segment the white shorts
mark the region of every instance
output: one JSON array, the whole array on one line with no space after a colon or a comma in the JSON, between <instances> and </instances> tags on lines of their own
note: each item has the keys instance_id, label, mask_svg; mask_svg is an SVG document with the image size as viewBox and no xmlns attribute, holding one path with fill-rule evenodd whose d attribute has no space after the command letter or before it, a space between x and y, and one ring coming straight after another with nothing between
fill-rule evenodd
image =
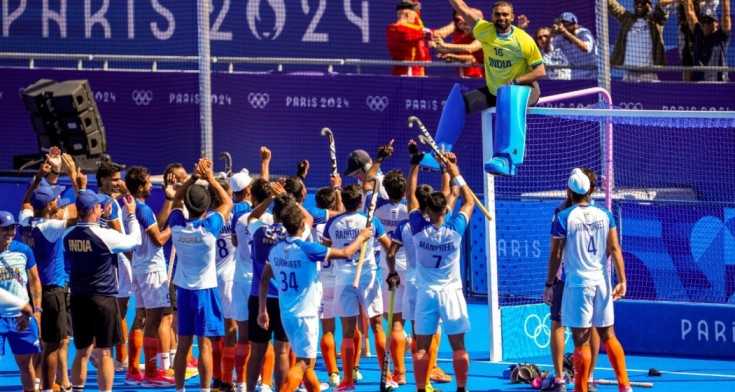
<instances>
[{"instance_id":1,"label":"white shorts","mask_svg":"<svg viewBox=\"0 0 735 392\"><path fill-rule=\"evenodd\" d=\"M233 319L233 280L222 280L218 279L218 289L220 294L223 313L225 319Z\"/></svg>"},{"instance_id":2,"label":"white shorts","mask_svg":"<svg viewBox=\"0 0 735 392\"><path fill-rule=\"evenodd\" d=\"M231 294L233 299L237 299L231 302L231 311L230 313L231 319L241 322L248 321L249 316L248 309L248 301L251 294L252 279L252 274L249 274L248 276L234 280Z\"/></svg>"},{"instance_id":3,"label":"white shorts","mask_svg":"<svg viewBox=\"0 0 735 392\"><path fill-rule=\"evenodd\" d=\"M614 308L612 294L612 290L609 283L605 282L597 285L584 287L575 287L565 286L562 301L561 319L563 326L574 328L607 327L614 324Z\"/></svg>"},{"instance_id":4,"label":"white shorts","mask_svg":"<svg viewBox=\"0 0 735 392\"><path fill-rule=\"evenodd\" d=\"M136 305L137 308L153 309L171 307L169 295L169 284L166 271L156 271L144 273L133 274L133 283Z\"/></svg>"},{"instance_id":5,"label":"white shorts","mask_svg":"<svg viewBox=\"0 0 735 392\"><path fill-rule=\"evenodd\" d=\"M409 321L414 321L415 319L416 300L417 292L417 288L416 284L415 280L406 281L404 285L403 281L401 281L404 286L404 290L401 307L402 311L402 319Z\"/></svg>"},{"instance_id":6,"label":"white shorts","mask_svg":"<svg viewBox=\"0 0 735 392\"><path fill-rule=\"evenodd\" d=\"M414 327L414 331L416 335L432 335L436 333L440 320L442 321L444 330L447 335L454 335L466 333L470 330L470 325L466 302L463 294L462 287L452 289L447 289L439 291L428 289L419 289L417 294Z\"/></svg>"},{"instance_id":7,"label":"white shorts","mask_svg":"<svg viewBox=\"0 0 735 392\"><path fill-rule=\"evenodd\" d=\"M118 284L118 294L115 296L118 298L129 298L133 293L133 288L132 267L130 261L124 255L120 254L118 260L117 274Z\"/></svg>"},{"instance_id":8,"label":"white shorts","mask_svg":"<svg viewBox=\"0 0 735 392\"><path fill-rule=\"evenodd\" d=\"M289 341L291 349L297 358L315 359L317 356L319 325L319 318L315 316L313 317L294 317L281 313L281 319L282 325L285 331Z\"/></svg>"},{"instance_id":9,"label":"white shorts","mask_svg":"<svg viewBox=\"0 0 735 392\"><path fill-rule=\"evenodd\" d=\"M364 309L369 318L382 315L383 311L381 290L376 278L377 271L363 271L357 290L350 283L336 282L335 289L335 316L340 317L353 317L360 315L360 306Z\"/></svg>"},{"instance_id":10,"label":"white shorts","mask_svg":"<svg viewBox=\"0 0 735 392\"><path fill-rule=\"evenodd\" d=\"M406 282L404 281L405 275L399 270L400 285L396 288L394 308L393 311L395 313L403 313L403 299L405 294L406 288ZM390 292L387 282L382 281L380 285L383 302L384 313L389 311Z\"/></svg>"},{"instance_id":11,"label":"white shorts","mask_svg":"<svg viewBox=\"0 0 735 392\"><path fill-rule=\"evenodd\" d=\"M322 320L327 319L331 319L335 318L335 285L334 278L327 278L322 280L322 286L323 290L322 294L322 298L320 306L320 313L319 318Z\"/></svg>"}]
</instances>

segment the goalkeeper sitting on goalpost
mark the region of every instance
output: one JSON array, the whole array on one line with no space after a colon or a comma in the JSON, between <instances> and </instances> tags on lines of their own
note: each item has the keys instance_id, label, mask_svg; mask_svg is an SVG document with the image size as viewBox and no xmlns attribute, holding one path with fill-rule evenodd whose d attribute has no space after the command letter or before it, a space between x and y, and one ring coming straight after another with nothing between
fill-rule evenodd
<instances>
[{"instance_id":1,"label":"goalkeeper sitting on goalpost","mask_svg":"<svg viewBox=\"0 0 735 392\"><path fill-rule=\"evenodd\" d=\"M436 135L437 142L450 150L462 132L466 113L472 113L496 106L498 89L507 84L531 86L529 105L535 104L540 96L540 89L537 81L545 76L545 69L540 51L532 38L523 30L512 25L514 18L512 3L505 1L496 2L492 9L492 18L490 22L484 19L481 11L470 7L462 0L449 0L454 9L471 26L474 37L482 44L484 61L486 86L478 89L462 92L459 85L455 84L450 93L443 110ZM493 159L485 163L485 169L493 174L512 175L516 173L516 166L522 163L525 147L525 130L519 130L512 127L500 127L496 130L494 151L495 155ZM423 164L438 168L438 164L429 160Z\"/></svg>"}]
</instances>

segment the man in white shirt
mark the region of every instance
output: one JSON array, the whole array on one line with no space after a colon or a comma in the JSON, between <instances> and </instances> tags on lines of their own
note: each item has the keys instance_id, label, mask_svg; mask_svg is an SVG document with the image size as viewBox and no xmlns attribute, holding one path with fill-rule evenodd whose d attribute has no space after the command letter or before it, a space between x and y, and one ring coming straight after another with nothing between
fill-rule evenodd
<instances>
[{"instance_id":1,"label":"man in white shirt","mask_svg":"<svg viewBox=\"0 0 735 392\"><path fill-rule=\"evenodd\" d=\"M553 47L557 48L564 54L572 70L571 79L595 79L595 72L597 49L595 39L590 30L578 24L578 19L572 12L563 12L553 26L553 30L556 35L552 40Z\"/></svg>"}]
</instances>

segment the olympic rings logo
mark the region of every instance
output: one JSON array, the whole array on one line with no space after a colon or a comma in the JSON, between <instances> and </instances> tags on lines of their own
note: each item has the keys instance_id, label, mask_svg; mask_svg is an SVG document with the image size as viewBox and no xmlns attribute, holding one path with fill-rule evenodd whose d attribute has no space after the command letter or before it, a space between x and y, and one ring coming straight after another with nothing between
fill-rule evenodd
<instances>
[{"instance_id":1,"label":"olympic rings logo","mask_svg":"<svg viewBox=\"0 0 735 392\"><path fill-rule=\"evenodd\" d=\"M389 98L386 96L366 96L366 104L369 109L374 112L383 112L389 105Z\"/></svg>"},{"instance_id":2,"label":"olympic rings logo","mask_svg":"<svg viewBox=\"0 0 735 392\"><path fill-rule=\"evenodd\" d=\"M149 106L153 99L153 92L150 90L133 90L131 96L132 99L136 106Z\"/></svg>"},{"instance_id":3,"label":"olympic rings logo","mask_svg":"<svg viewBox=\"0 0 735 392\"><path fill-rule=\"evenodd\" d=\"M550 318L550 313L547 313L543 319L536 314L531 314L525 318L524 329L525 334L529 339L533 340L537 347L541 349L545 349L549 346L551 337L550 334L550 328L549 324Z\"/></svg>"},{"instance_id":4,"label":"olympic rings logo","mask_svg":"<svg viewBox=\"0 0 735 392\"><path fill-rule=\"evenodd\" d=\"M248 101L252 108L257 109L264 109L268 104L270 100L270 97L268 93L254 93L252 92L248 94Z\"/></svg>"}]
</instances>

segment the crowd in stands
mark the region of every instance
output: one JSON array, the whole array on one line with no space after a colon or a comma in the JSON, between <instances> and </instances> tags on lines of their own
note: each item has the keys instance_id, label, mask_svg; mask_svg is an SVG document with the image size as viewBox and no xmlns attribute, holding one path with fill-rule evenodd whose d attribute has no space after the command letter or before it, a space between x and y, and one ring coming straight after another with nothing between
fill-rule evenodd
<instances>
[{"instance_id":1,"label":"crowd in stands","mask_svg":"<svg viewBox=\"0 0 735 392\"><path fill-rule=\"evenodd\" d=\"M730 0L634 0L632 9L627 9L617 0L608 0L609 16L618 23L610 28L618 31L611 49L610 63L615 68L621 68L623 81L659 81L658 75L652 67L669 65L727 67L727 54L732 26ZM482 48L461 16L455 12L447 25L431 28L424 25L420 0L402 0L396 6L396 20L387 26L387 44L391 59L399 61L438 61L462 63L468 66L457 69L462 78L482 78L484 73ZM580 20L572 12L563 12L552 23L536 26L519 10L514 26L532 33L543 56L548 79L595 79L597 70L598 42L590 29L596 20ZM678 15L678 64L668 64L664 36L665 26L672 15ZM696 70L682 72L683 81L728 81L728 72ZM403 76L427 76L426 66L396 66L391 73Z\"/></svg>"}]
</instances>

